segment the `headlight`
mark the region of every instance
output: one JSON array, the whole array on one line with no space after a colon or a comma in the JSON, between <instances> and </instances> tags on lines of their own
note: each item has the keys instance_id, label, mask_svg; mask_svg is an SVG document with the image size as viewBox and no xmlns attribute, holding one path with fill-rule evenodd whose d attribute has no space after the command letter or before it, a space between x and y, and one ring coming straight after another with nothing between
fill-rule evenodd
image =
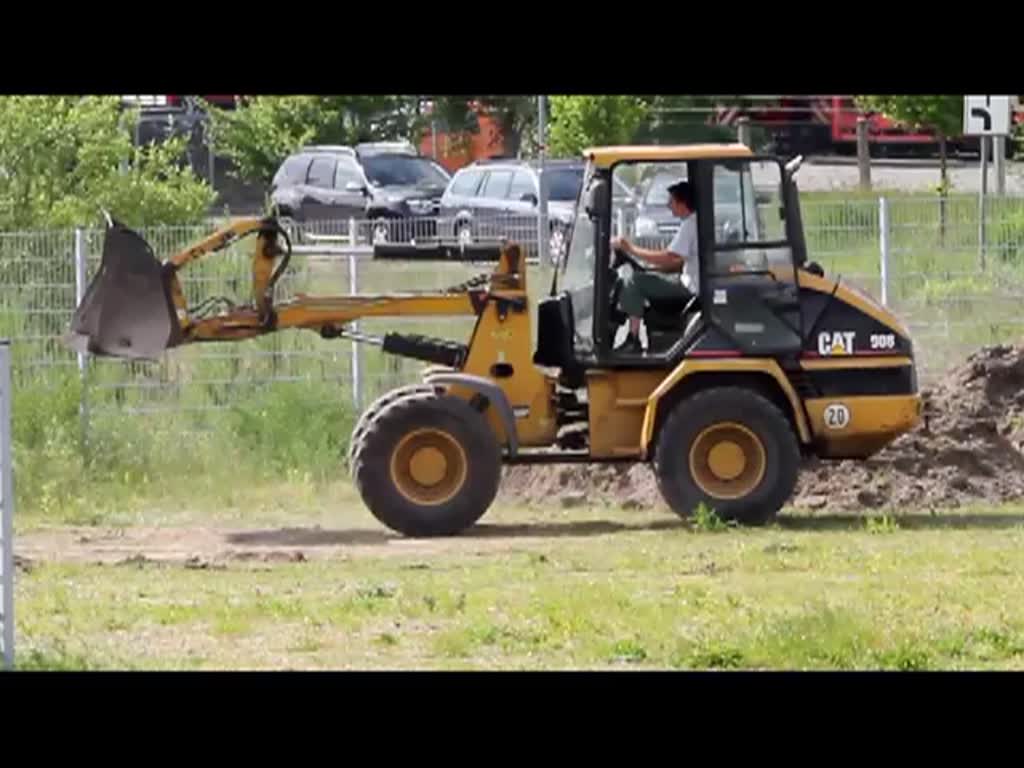
<instances>
[{"instance_id":1,"label":"headlight","mask_svg":"<svg viewBox=\"0 0 1024 768\"><path fill-rule=\"evenodd\" d=\"M658 231L656 223L651 219L647 217L639 217L635 223L635 235L638 237L647 237L656 236Z\"/></svg>"},{"instance_id":2,"label":"headlight","mask_svg":"<svg viewBox=\"0 0 1024 768\"><path fill-rule=\"evenodd\" d=\"M431 210L433 206L433 202L430 200L415 199L417 200L409 200L408 203L409 208L414 212L421 213L426 212Z\"/></svg>"}]
</instances>

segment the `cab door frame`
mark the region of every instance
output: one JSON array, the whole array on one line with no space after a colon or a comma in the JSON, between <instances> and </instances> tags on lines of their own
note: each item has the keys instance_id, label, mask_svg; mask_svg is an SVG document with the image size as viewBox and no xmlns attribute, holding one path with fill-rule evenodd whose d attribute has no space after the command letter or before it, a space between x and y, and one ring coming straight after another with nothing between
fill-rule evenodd
<instances>
[{"instance_id":1,"label":"cab door frame","mask_svg":"<svg viewBox=\"0 0 1024 768\"><path fill-rule=\"evenodd\" d=\"M755 278L759 276L783 287L773 270L722 271L718 269L718 255L754 249L788 249L793 276L792 284L793 300L789 311L796 313L797 321L795 327L784 318L778 317L783 325L794 333L796 338L802 340L804 321L800 298L799 265L805 257L802 231L794 232L801 227L798 208L795 217L792 211L793 191L788 171L778 157L753 155L740 158L707 158L696 161L695 175L697 187L700 291L699 299L704 320L709 326L714 327L737 344L737 349L743 349L744 343L737 333L715 322L715 293L712 282L734 278ZM714 183L715 167L723 164L753 166L761 163L767 163L778 166L780 184L778 205L784 216L784 237L780 239L749 240L732 243L716 243ZM750 202L756 216L758 204L756 196ZM741 216L746 217L745 203L741 202ZM793 352L799 354L800 344L793 343ZM741 196L744 187L741 179Z\"/></svg>"}]
</instances>

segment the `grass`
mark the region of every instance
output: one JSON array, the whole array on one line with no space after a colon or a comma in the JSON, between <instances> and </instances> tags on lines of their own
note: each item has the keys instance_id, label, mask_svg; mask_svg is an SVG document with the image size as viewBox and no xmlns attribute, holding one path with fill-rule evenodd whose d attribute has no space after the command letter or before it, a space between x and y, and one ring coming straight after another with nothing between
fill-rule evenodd
<instances>
[{"instance_id":1,"label":"grass","mask_svg":"<svg viewBox=\"0 0 1024 768\"><path fill-rule=\"evenodd\" d=\"M348 403L320 383L281 385L238 401L222 412L173 415L169 418L131 417L115 413L93 417L84 436L79 413L80 383L71 375L51 389L18 389L14 404L14 474L19 531L41 524L90 524L139 522L138 511L153 507L185 510L196 504L235 510L289 486L288 505L309 503L347 475L344 460L354 415Z\"/></svg>"},{"instance_id":2,"label":"grass","mask_svg":"<svg viewBox=\"0 0 1024 768\"><path fill-rule=\"evenodd\" d=\"M215 568L196 569L142 559L107 565L37 560L17 581L19 657L22 668L251 669L267 668L508 669L1024 669L1024 605L1017 599L1024 581L1024 509L980 508L945 514L905 513L881 528L865 517L785 515L772 527L715 533L650 512L582 509L547 513L499 505L474 532L450 541L358 544L357 530L368 538L375 525L367 513L351 502L331 509L331 533L355 543L319 555L309 543L306 562L229 561ZM326 518L278 511L280 523L295 526Z\"/></svg>"},{"instance_id":3,"label":"grass","mask_svg":"<svg viewBox=\"0 0 1024 768\"><path fill-rule=\"evenodd\" d=\"M1024 667L1024 610L1019 605L1022 522L1018 509L972 509L958 515L788 516L772 529L749 531L726 525L711 509L699 509L687 524L605 509L549 513L498 507L476 534L428 551L389 544L346 481L343 458L354 415L348 402L349 345L297 330L234 346L181 349L159 365L93 364L86 401L92 411L87 432L81 431L82 386L70 355L47 341L16 343L15 462L18 537L75 526L322 526L340 547L334 557L293 564L235 561L205 571L138 560L122 566L42 562L18 580L20 667L26 669L281 667L578 668L779 668L904 669ZM1014 209L994 210L992 230L1004 245L979 272L969 202L950 203L946 238L939 240L930 203L893 204L892 298L912 323L923 368L937 373L981 344L1020 338L1016 301L999 299L1024 278L1017 254L1024 222ZM805 207L812 254L833 274L868 276L877 275L877 203L844 193L846 202ZM0 290L0 331L20 338L58 334L66 322L67 276L40 290L20 290L39 275L7 273ZM413 375L417 365L367 351L365 400ZM288 290L345 293L348 277L335 266L328 270L304 269ZM400 270L400 285L423 288L455 284L476 270L454 267L434 271ZM468 338L465 320L418 323L364 322L370 334L397 327L459 339ZM245 265L210 262L202 292L245 292L228 273ZM361 291L393 290L394 265L371 265L361 276ZM126 407L222 407L152 416L125 413ZM58 358L69 364L64 374L32 367L33 361ZM531 296L543 295L549 280L531 274ZM42 264L49 245L32 242L32 259ZM5 270L31 266L8 258Z\"/></svg>"}]
</instances>

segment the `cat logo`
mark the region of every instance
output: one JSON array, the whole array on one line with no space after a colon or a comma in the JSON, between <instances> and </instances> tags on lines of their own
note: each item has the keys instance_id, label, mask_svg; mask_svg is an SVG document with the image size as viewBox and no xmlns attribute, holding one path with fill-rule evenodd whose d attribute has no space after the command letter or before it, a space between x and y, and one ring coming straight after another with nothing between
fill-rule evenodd
<instances>
[{"instance_id":1,"label":"cat logo","mask_svg":"<svg viewBox=\"0 0 1024 768\"><path fill-rule=\"evenodd\" d=\"M837 356L853 354L854 346L855 332L820 332L818 338L818 351L821 356Z\"/></svg>"},{"instance_id":2,"label":"cat logo","mask_svg":"<svg viewBox=\"0 0 1024 768\"><path fill-rule=\"evenodd\" d=\"M497 341L502 341L507 342L511 340L512 336L511 331L506 329L498 330L492 331L491 338Z\"/></svg>"}]
</instances>

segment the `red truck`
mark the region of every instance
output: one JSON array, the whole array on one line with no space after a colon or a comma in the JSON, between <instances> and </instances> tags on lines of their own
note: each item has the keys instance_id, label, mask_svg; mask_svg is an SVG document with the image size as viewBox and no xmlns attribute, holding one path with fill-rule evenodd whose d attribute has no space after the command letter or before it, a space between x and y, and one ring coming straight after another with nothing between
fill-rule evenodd
<instances>
[{"instance_id":1,"label":"red truck","mask_svg":"<svg viewBox=\"0 0 1024 768\"><path fill-rule=\"evenodd\" d=\"M774 151L783 154L851 154L856 152L856 130L858 117L863 114L868 120L868 132L872 153L881 155L912 154L932 156L938 154L938 140L934 131L912 129L877 113L861 113L851 96L790 96L750 97L751 104L719 106L710 118L713 124L734 126L745 116L753 126L766 129L772 140ZM949 152L978 152L978 138L957 136L950 138L947 143ZM1024 122L1024 114L1018 111L1014 116L1015 125ZM1007 141L1007 156L1013 153L1013 141Z\"/></svg>"}]
</instances>

